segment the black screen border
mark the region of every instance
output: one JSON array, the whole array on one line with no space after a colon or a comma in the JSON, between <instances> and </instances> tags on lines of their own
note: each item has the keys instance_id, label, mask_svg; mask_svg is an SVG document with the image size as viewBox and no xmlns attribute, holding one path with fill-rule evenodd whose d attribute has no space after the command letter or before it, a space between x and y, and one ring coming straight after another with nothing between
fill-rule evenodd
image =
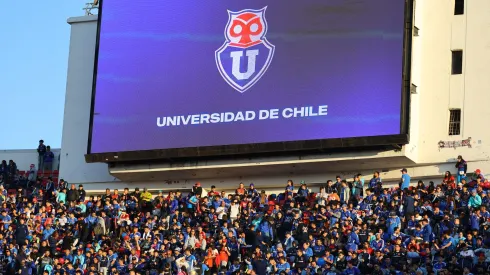
<instances>
[{"instance_id":1,"label":"black screen border","mask_svg":"<svg viewBox=\"0 0 490 275\"><path fill-rule=\"evenodd\" d=\"M93 76L87 151L85 158L87 163L104 162L123 162L167 159L200 158L222 156L239 156L263 154L270 154L282 152L301 152L324 151L329 149L342 148L359 148L374 147L388 145L401 145L408 144L409 140L409 125L411 74L414 0L405 0L405 9L403 55L402 53L403 62L401 96L400 134L395 135L377 136L308 140L303 140L283 142L275 142L248 144L239 144L201 147L194 147L117 152L91 153L92 137L98 64L101 23L103 15L103 6L104 0L100 0L97 24L97 32Z\"/></svg>"}]
</instances>

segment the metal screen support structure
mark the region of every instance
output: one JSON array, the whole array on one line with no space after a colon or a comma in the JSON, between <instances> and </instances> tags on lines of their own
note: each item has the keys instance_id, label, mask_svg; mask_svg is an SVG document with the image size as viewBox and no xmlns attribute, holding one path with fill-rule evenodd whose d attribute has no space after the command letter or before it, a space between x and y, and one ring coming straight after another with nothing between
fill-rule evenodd
<instances>
[{"instance_id":1,"label":"metal screen support structure","mask_svg":"<svg viewBox=\"0 0 490 275\"><path fill-rule=\"evenodd\" d=\"M95 15L92 12L92 10L98 10L99 6L97 2L97 4L93 3L95 2L85 3L85 8L82 9L85 10L85 16Z\"/></svg>"}]
</instances>

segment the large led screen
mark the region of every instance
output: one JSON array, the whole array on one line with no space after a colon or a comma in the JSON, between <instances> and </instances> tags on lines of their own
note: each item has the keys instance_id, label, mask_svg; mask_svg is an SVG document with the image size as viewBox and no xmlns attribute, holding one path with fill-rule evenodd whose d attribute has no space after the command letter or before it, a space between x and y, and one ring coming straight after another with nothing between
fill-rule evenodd
<instances>
[{"instance_id":1,"label":"large led screen","mask_svg":"<svg viewBox=\"0 0 490 275\"><path fill-rule=\"evenodd\" d=\"M402 80L405 10L405 0L315 0L287 1L265 0L229 1L151 0L103 0L100 15L89 153L98 153L308 140L395 135L401 132Z\"/></svg>"}]
</instances>

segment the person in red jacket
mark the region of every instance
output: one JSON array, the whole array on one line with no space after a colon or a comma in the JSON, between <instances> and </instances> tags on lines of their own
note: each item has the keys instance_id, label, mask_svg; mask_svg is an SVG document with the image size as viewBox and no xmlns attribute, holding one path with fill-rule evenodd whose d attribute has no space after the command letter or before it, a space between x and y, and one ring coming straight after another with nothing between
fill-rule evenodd
<instances>
[{"instance_id":1,"label":"person in red jacket","mask_svg":"<svg viewBox=\"0 0 490 275\"><path fill-rule=\"evenodd\" d=\"M445 176L443 180L442 184L454 189L456 186L455 179L453 175L452 175L450 171L446 171L445 174Z\"/></svg>"}]
</instances>

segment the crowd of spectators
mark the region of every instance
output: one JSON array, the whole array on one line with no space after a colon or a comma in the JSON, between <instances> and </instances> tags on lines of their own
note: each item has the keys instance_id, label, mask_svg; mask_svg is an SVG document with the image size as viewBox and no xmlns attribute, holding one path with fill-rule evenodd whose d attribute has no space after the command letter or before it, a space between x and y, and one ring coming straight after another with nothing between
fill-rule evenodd
<instances>
[{"instance_id":1,"label":"crowd of spectators","mask_svg":"<svg viewBox=\"0 0 490 275\"><path fill-rule=\"evenodd\" d=\"M43 140L40 140L37 149L38 159L38 165L31 164L28 171L19 171L17 164L14 160L7 161L3 159L0 163L0 185L4 186L5 189L15 189L17 186L26 188L30 186L34 186L37 182L38 187L39 186L47 181L49 176L51 177L55 169L59 169L59 162L57 167L53 167L53 164L55 156L50 147L45 145Z\"/></svg>"},{"instance_id":2,"label":"crowd of spectators","mask_svg":"<svg viewBox=\"0 0 490 275\"><path fill-rule=\"evenodd\" d=\"M479 170L468 176L466 162L460 156L456 165L456 178L448 170L439 182L409 184L411 178L403 168L399 187L385 188L378 172L367 182L358 173L351 179L338 178L326 182L319 192L312 192L304 181L297 186L288 181L283 192L270 194L249 184L240 183L235 192L228 194L213 187L206 193L198 182L188 194L160 191L155 197L146 189L106 190L105 194L98 196L88 196L82 185L77 187L62 180L58 184L50 180L44 185L35 183L9 195L4 187L0 185L0 260L3 274L89 275L100 274L162 274L166 275L215 274L372 274L376 275L395 274L489 274L490 246L490 200L487 195L490 185Z\"/></svg>"}]
</instances>

